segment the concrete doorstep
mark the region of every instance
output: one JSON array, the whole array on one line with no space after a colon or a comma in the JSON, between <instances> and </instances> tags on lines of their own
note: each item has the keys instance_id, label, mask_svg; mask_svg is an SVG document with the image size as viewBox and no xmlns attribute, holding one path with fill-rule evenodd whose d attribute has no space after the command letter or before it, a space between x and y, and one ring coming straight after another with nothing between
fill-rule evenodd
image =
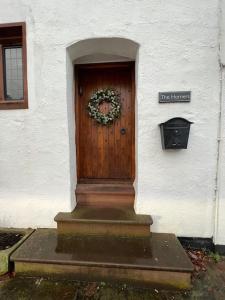
<instances>
[{"instance_id":1,"label":"concrete doorstep","mask_svg":"<svg viewBox=\"0 0 225 300\"><path fill-rule=\"evenodd\" d=\"M14 263L16 276L32 277L57 278L90 281L101 281L118 283L123 284L129 284L133 286L151 286L165 288L188 289L191 285L191 274L193 270L193 266L175 235L171 234L151 233L148 237L136 238L131 238L104 236L81 236L76 237L69 235L58 235L56 230L52 229L38 229L11 256L10 260Z\"/></svg>"},{"instance_id":2,"label":"concrete doorstep","mask_svg":"<svg viewBox=\"0 0 225 300\"><path fill-rule=\"evenodd\" d=\"M95 300L197 300L203 300L207 299L212 300L224 300L225 284L225 279L224 275L225 269L225 258L220 256L220 260L217 262L211 259L206 263L206 271L200 273L192 278L192 288L189 290L181 290L177 291L171 290L163 290L152 287L153 288L135 288L125 284L118 285L114 284L112 285L105 282L82 282L70 280L58 280L48 279L41 277L32 278L14 277L10 278L10 276L0 277L0 299L3 300L72 300L90 299Z\"/></svg>"}]
</instances>

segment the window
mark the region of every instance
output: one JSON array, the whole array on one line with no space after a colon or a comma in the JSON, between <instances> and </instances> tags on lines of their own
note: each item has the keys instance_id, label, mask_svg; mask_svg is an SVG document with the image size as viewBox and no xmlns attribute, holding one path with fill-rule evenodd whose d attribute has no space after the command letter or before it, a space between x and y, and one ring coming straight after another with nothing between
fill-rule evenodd
<instances>
[{"instance_id":1,"label":"window","mask_svg":"<svg viewBox=\"0 0 225 300\"><path fill-rule=\"evenodd\" d=\"M25 23L14 23L10 24L6 24L0 25L0 109L11 109L28 108L27 81L26 51L26 32Z\"/></svg>"}]
</instances>

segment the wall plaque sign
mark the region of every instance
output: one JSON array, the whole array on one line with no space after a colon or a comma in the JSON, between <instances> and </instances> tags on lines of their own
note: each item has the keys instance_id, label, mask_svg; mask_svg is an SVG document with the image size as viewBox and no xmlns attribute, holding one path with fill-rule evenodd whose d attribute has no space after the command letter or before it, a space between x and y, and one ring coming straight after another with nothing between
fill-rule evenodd
<instances>
[{"instance_id":1,"label":"wall plaque sign","mask_svg":"<svg viewBox=\"0 0 225 300\"><path fill-rule=\"evenodd\" d=\"M185 102L190 102L191 98L191 92L189 91L179 91L177 92L159 92L159 103L168 103Z\"/></svg>"}]
</instances>

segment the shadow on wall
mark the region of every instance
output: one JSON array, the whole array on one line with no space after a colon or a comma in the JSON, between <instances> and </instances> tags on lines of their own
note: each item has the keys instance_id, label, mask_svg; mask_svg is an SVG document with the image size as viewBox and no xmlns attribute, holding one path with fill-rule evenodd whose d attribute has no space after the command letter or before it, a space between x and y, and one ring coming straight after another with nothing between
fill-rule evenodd
<instances>
[{"instance_id":1,"label":"shadow on wall","mask_svg":"<svg viewBox=\"0 0 225 300\"><path fill-rule=\"evenodd\" d=\"M70 59L74 64L77 59L81 59L82 57L89 56L93 55L95 58L96 54L100 59L101 54L104 61L105 57L115 57L116 60L122 58L128 60L136 60L139 45L135 42L131 40L122 38L95 38L93 39L88 39L77 42L69 46L67 49ZM97 61L92 60L93 63Z\"/></svg>"}]
</instances>

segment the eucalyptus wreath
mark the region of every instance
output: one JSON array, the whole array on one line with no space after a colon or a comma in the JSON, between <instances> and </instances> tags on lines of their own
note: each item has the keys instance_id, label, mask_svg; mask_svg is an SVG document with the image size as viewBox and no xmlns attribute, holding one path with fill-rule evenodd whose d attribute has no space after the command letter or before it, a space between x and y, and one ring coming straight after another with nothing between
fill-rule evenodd
<instances>
[{"instance_id":1,"label":"eucalyptus wreath","mask_svg":"<svg viewBox=\"0 0 225 300\"><path fill-rule=\"evenodd\" d=\"M93 93L88 104L88 108L89 116L94 119L99 123L103 125L108 125L112 124L115 119L119 118L121 112L121 108L120 95L115 89L110 88L106 88L104 89L100 89ZM107 114L102 113L99 108L99 107L103 102L107 102L111 104L111 108Z\"/></svg>"}]
</instances>

